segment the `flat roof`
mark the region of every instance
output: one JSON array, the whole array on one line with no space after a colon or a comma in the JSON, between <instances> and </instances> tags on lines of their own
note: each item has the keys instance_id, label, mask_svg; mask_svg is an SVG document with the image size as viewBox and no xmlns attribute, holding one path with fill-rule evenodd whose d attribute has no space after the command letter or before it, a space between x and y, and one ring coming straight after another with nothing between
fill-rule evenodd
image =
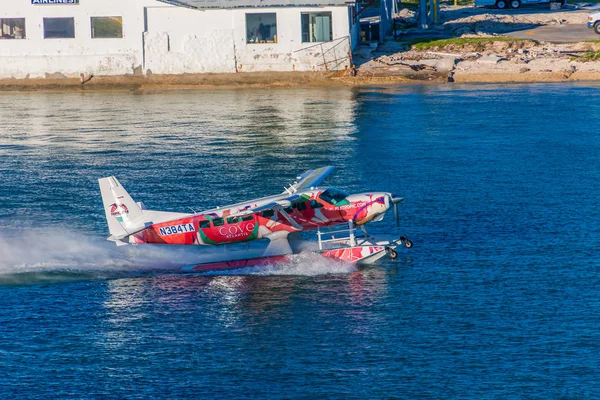
<instances>
[{"instance_id":1,"label":"flat roof","mask_svg":"<svg viewBox=\"0 0 600 400\"><path fill-rule=\"evenodd\" d=\"M159 1L173 5L197 9L218 8L222 9L239 8L264 7L298 7L303 6L307 7L314 6L341 6L354 3L354 0L159 0Z\"/></svg>"}]
</instances>

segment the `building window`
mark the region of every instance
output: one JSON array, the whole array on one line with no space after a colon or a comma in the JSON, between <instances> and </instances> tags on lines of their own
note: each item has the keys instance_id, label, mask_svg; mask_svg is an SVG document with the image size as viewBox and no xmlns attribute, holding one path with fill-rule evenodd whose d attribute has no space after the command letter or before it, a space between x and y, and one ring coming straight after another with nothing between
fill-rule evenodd
<instances>
[{"instance_id":1,"label":"building window","mask_svg":"<svg viewBox=\"0 0 600 400\"><path fill-rule=\"evenodd\" d=\"M6 19L0 19L0 39L25 39L25 18L8 18Z\"/></svg>"},{"instance_id":2,"label":"building window","mask_svg":"<svg viewBox=\"0 0 600 400\"><path fill-rule=\"evenodd\" d=\"M277 38L276 13L250 13L252 14L246 14L247 43L277 43Z\"/></svg>"},{"instance_id":3,"label":"building window","mask_svg":"<svg viewBox=\"0 0 600 400\"><path fill-rule=\"evenodd\" d=\"M91 38L123 38L123 28L122 17L91 17Z\"/></svg>"},{"instance_id":4,"label":"building window","mask_svg":"<svg viewBox=\"0 0 600 400\"><path fill-rule=\"evenodd\" d=\"M44 26L44 39L55 38L75 38L74 23L74 18L43 18Z\"/></svg>"},{"instance_id":5,"label":"building window","mask_svg":"<svg viewBox=\"0 0 600 400\"><path fill-rule=\"evenodd\" d=\"M304 13L301 15L302 25L302 42L325 42L333 40L332 31L332 23L331 12L326 13Z\"/></svg>"}]
</instances>

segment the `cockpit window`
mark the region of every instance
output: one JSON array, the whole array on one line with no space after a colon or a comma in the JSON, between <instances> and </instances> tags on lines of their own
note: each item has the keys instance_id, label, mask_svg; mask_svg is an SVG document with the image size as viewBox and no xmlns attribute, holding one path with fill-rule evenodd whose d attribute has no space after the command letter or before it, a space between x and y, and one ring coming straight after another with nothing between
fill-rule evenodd
<instances>
[{"instance_id":1,"label":"cockpit window","mask_svg":"<svg viewBox=\"0 0 600 400\"><path fill-rule=\"evenodd\" d=\"M330 188L321 193L320 197L322 200L335 206L340 206L349 204L348 200L345 198L349 195L338 189Z\"/></svg>"}]
</instances>

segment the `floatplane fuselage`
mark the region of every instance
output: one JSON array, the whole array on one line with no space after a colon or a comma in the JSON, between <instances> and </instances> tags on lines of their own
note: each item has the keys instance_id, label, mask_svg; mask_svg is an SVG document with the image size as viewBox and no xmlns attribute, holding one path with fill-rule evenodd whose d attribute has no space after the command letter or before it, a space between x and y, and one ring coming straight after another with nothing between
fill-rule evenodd
<instances>
[{"instance_id":1,"label":"floatplane fuselage","mask_svg":"<svg viewBox=\"0 0 600 400\"><path fill-rule=\"evenodd\" d=\"M369 192L349 195L337 188L316 186L333 170L332 166L310 170L301 175L281 194L247 201L192 214L146 210L142 203L135 203L115 177L100 178L99 182L110 234L109 240L115 241L117 245L134 244L189 245L214 246L228 245L268 239L264 247L248 255L246 260L240 258L239 254L234 256L220 251L219 258L211 260L204 269L240 266L240 261L256 260L253 264L264 258L278 257L293 253L288 241L288 236L293 233L345 224L349 225L348 242L343 251L356 245L353 228L374 221L382 220L387 211L393 207L397 217L397 204L401 199L388 192ZM409 240L403 237L401 241L389 242L384 248L388 250L401 242L408 246ZM319 246L322 251L321 235L319 230ZM326 250L323 255L329 256Z\"/></svg>"}]
</instances>

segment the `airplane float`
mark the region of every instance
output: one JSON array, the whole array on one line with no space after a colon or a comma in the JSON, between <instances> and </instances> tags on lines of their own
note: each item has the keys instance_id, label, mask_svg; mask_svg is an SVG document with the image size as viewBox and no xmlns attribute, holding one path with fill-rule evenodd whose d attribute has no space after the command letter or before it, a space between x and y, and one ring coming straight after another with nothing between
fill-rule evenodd
<instances>
[{"instance_id":1,"label":"airplane float","mask_svg":"<svg viewBox=\"0 0 600 400\"><path fill-rule=\"evenodd\" d=\"M333 167L325 167L314 170L310 170L299 176L283 193L192 214L147 210L143 203L136 203L114 176L98 179L110 235L108 239L120 246L128 244L198 245L201 250L198 264L181 267L185 271L198 271L243 268L282 260L309 247L323 256L351 263L370 264L388 254L392 259L397 257L396 247L403 245L409 249L413 244L407 237L401 237L395 240L378 240L366 232L365 224L382 220L386 212L393 207L397 225L399 216L397 206L403 199L386 192L372 192L349 195L337 188L317 186L332 172ZM317 230L317 243L306 241L298 233L310 230ZM346 225L340 230L332 230L337 225Z\"/></svg>"}]
</instances>

